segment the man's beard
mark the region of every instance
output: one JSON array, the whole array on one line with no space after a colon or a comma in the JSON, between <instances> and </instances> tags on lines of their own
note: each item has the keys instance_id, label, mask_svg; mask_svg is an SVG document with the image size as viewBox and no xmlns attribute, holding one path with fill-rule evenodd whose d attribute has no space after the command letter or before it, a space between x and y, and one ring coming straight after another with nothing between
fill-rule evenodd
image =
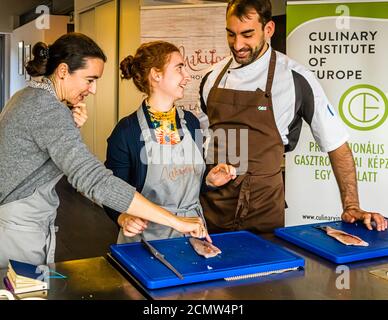
<instances>
[{"instance_id":1,"label":"man's beard","mask_svg":"<svg viewBox=\"0 0 388 320\"><path fill-rule=\"evenodd\" d=\"M247 49L249 50L243 49L239 51L248 51L251 53L245 58L238 58L235 51L234 52L233 47L230 48L235 59L237 63L241 64L243 66L248 65L253 62L259 57L266 43L264 39L259 45L253 49L251 48Z\"/></svg>"}]
</instances>

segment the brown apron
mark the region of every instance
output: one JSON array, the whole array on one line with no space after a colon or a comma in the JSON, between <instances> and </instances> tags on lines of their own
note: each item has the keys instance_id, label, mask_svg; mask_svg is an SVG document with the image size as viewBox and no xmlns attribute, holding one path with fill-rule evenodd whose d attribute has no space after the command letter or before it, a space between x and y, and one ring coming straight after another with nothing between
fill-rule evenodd
<instances>
[{"instance_id":1,"label":"brown apron","mask_svg":"<svg viewBox=\"0 0 388 320\"><path fill-rule=\"evenodd\" d=\"M276 52L272 49L265 92L259 89L255 91L246 91L218 88L220 82L232 60L226 65L216 80L208 96L207 107L210 126L211 131L225 130L227 138L228 136L227 130L234 129L237 133L237 142L219 139L212 139L207 156L213 156L217 165L219 152L228 152L228 148L237 146L237 152L232 150L232 154L241 153L240 144L240 135L243 136L242 131L248 132L247 171L219 189L202 195L201 201L208 226L210 232L221 232L237 230L249 230L257 233L272 232L274 228L284 226L284 191L281 164L284 151L284 146L275 122L272 105L271 92L275 69L276 59ZM227 163L237 165L229 160L229 156L226 156ZM210 163L210 167L215 165ZM241 163L237 164L241 167Z\"/></svg>"}]
</instances>

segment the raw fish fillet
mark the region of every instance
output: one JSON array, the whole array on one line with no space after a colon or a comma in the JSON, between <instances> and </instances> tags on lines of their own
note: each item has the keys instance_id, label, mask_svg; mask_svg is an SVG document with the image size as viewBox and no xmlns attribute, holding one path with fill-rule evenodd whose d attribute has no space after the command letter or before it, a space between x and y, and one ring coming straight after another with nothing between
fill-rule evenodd
<instances>
[{"instance_id":1,"label":"raw fish fillet","mask_svg":"<svg viewBox=\"0 0 388 320\"><path fill-rule=\"evenodd\" d=\"M327 226L328 227L324 227L325 230L327 234L328 235L336 239L340 242L346 245L363 246L369 246L369 244L358 237L354 235L352 235L343 231L332 228Z\"/></svg>"},{"instance_id":2,"label":"raw fish fillet","mask_svg":"<svg viewBox=\"0 0 388 320\"><path fill-rule=\"evenodd\" d=\"M201 240L196 238L191 237L189 240L190 243L193 247L197 254L206 257L204 258L209 258L214 257L221 253L221 250L212 244L205 240Z\"/></svg>"}]
</instances>

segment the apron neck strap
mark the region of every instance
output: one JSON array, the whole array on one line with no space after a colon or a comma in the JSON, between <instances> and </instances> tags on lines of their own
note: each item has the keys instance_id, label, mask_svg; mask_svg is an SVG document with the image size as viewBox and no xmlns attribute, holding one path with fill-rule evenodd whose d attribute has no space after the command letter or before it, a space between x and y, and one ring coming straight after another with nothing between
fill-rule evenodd
<instances>
[{"instance_id":1,"label":"apron neck strap","mask_svg":"<svg viewBox=\"0 0 388 320\"><path fill-rule=\"evenodd\" d=\"M150 128L149 128L145 113L144 112L145 105L144 100L142 104L139 109L138 107L137 114L140 128L145 142L148 142L153 139L152 138Z\"/></svg>"},{"instance_id":2,"label":"apron neck strap","mask_svg":"<svg viewBox=\"0 0 388 320\"><path fill-rule=\"evenodd\" d=\"M271 49L271 54L269 66L268 71L266 87L265 92L268 95L270 95L272 87L274 77L276 62L276 54L275 50Z\"/></svg>"},{"instance_id":3,"label":"apron neck strap","mask_svg":"<svg viewBox=\"0 0 388 320\"><path fill-rule=\"evenodd\" d=\"M139 109L138 107L137 113L138 121L139 121L139 125L141 129L143 137L145 142L149 142L152 140L152 136L151 129L149 128L147 119L145 113L146 105L144 100L142 104ZM186 125L186 121L184 118L184 111L182 110L178 107L176 107L176 111L178 115L183 132L184 131L188 130ZM181 133L181 137L185 136Z\"/></svg>"},{"instance_id":4,"label":"apron neck strap","mask_svg":"<svg viewBox=\"0 0 388 320\"><path fill-rule=\"evenodd\" d=\"M218 76L215 82L213 87L216 88L218 88L220 82L222 78L228 69L231 64L233 60L233 58L231 58L227 64L225 66L221 72Z\"/></svg>"},{"instance_id":5,"label":"apron neck strap","mask_svg":"<svg viewBox=\"0 0 388 320\"><path fill-rule=\"evenodd\" d=\"M184 118L184 113L183 109L179 108L181 107L176 107L176 112L177 112L181 127L182 130L189 130L187 129L186 120Z\"/></svg>"},{"instance_id":6,"label":"apron neck strap","mask_svg":"<svg viewBox=\"0 0 388 320\"><path fill-rule=\"evenodd\" d=\"M176 112L177 112L180 119L180 120L184 119L184 112L181 107L176 107Z\"/></svg>"},{"instance_id":7,"label":"apron neck strap","mask_svg":"<svg viewBox=\"0 0 388 320\"><path fill-rule=\"evenodd\" d=\"M269 95L271 92L274 77L276 64L276 52L271 47L271 54L269 66L268 71L265 93ZM214 84L213 88L218 88L219 85L224 75L227 71L233 60L233 58L232 57L229 61L218 76Z\"/></svg>"}]
</instances>

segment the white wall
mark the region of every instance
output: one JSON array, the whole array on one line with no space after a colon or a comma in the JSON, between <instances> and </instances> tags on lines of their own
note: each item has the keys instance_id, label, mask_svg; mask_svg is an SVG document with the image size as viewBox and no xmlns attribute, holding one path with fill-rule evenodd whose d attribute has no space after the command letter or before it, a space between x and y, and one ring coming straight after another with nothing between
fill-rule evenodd
<instances>
[{"instance_id":1,"label":"white wall","mask_svg":"<svg viewBox=\"0 0 388 320\"><path fill-rule=\"evenodd\" d=\"M9 96L11 96L17 91L21 89L25 86L25 76L18 73L18 45L19 41L24 41L24 45L30 44L32 49L33 45L38 42L41 41L51 44L55 39L67 32L68 16L50 16L50 28L46 30L38 29L35 24L35 20L28 23L14 30L11 35L10 48L10 76L9 80L10 80Z\"/></svg>"},{"instance_id":2,"label":"white wall","mask_svg":"<svg viewBox=\"0 0 388 320\"><path fill-rule=\"evenodd\" d=\"M286 11L286 0L271 0L272 6L272 15L274 16L281 15L285 15Z\"/></svg>"},{"instance_id":3,"label":"white wall","mask_svg":"<svg viewBox=\"0 0 388 320\"><path fill-rule=\"evenodd\" d=\"M14 16L10 14L6 14L8 13L8 10L6 10L6 13L2 13L1 15L0 24L0 31L1 33L5 33L12 32L13 29L15 25L19 22L19 18L18 16Z\"/></svg>"},{"instance_id":4,"label":"white wall","mask_svg":"<svg viewBox=\"0 0 388 320\"><path fill-rule=\"evenodd\" d=\"M32 47L36 42L43 41L44 37L44 31L35 28L35 21L32 21L27 24L15 29L11 35L10 60L10 96L21 89L25 86L25 76L18 73L18 45L19 41L24 41L24 45L28 45L29 43Z\"/></svg>"},{"instance_id":5,"label":"white wall","mask_svg":"<svg viewBox=\"0 0 388 320\"><path fill-rule=\"evenodd\" d=\"M4 86L5 86L4 90L5 94L4 98L4 102L7 102L9 99L10 95L10 56L9 54L5 54L5 71ZM5 37L5 52L8 53L10 52L11 45L11 36L10 34L6 34Z\"/></svg>"}]
</instances>

